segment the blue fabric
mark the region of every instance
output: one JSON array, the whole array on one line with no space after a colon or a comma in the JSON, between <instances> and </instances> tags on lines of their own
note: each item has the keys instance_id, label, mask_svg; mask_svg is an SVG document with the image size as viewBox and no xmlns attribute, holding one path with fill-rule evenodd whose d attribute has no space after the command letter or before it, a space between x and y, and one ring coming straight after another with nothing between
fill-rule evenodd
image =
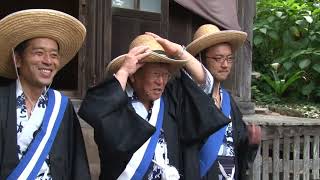
<instances>
[{"instance_id":1,"label":"blue fabric","mask_svg":"<svg viewBox=\"0 0 320 180\"><path fill-rule=\"evenodd\" d=\"M40 130L31 144L26 154L20 161L18 165L14 170L9 176L7 179L10 180L16 180L21 174L27 165L30 161L39 145L43 138L46 133L49 121L52 114L55 102L55 97L53 89L49 89L48 92L49 99L48 100L48 105L44 116L43 123ZM58 115L56 120L51 134L46 144L44 149L39 158L35 166L29 175L27 179L28 179L32 180L36 178L38 173L48 154L54 141L66 108L68 101L67 97L61 94L61 105L59 109Z\"/></svg>"},{"instance_id":2,"label":"blue fabric","mask_svg":"<svg viewBox=\"0 0 320 180\"><path fill-rule=\"evenodd\" d=\"M222 145L227 126L226 124L226 126L222 128L218 131L211 135L201 149L199 154L200 166L200 173L201 177L205 176L208 171L210 168L214 163L218 156L218 153L221 145ZM225 116L229 118L230 117L231 109L230 98L229 94L225 89L221 89L222 91L222 111Z\"/></svg>"},{"instance_id":3,"label":"blue fabric","mask_svg":"<svg viewBox=\"0 0 320 180\"><path fill-rule=\"evenodd\" d=\"M158 140L160 133L161 128L162 128L164 112L164 104L163 99L161 96L160 103L160 109L158 114L156 126L156 130L152 137L151 138L145 153L141 162L135 173L131 179L134 180L141 180L144 176L147 171L150 164L152 160L155 150Z\"/></svg>"}]
</instances>

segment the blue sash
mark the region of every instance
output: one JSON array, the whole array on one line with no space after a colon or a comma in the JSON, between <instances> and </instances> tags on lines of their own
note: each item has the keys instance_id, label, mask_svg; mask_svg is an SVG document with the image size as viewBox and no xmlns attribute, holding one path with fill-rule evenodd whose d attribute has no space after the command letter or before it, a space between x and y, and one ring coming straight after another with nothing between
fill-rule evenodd
<instances>
[{"instance_id":1,"label":"blue sash","mask_svg":"<svg viewBox=\"0 0 320 180\"><path fill-rule=\"evenodd\" d=\"M50 89L48 91L48 102L43 119L43 122L39 132L38 133L31 144L30 144L27 152L22 158L17 166L13 171L7 178L9 180L14 180L21 179L34 180L37 176L37 175L45 160L51 148L59 128L65 112L68 102L68 98L57 91Z\"/></svg>"},{"instance_id":2,"label":"blue sash","mask_svg":"<svg viewBox=\"0 0 320 180\"><path fill-rule=\"evenodd\" d=\"M201 177L205 176L206 174L217 158L219 150L223 142L227 126L226 124L226 126L222 128L210 136L207 141L203 146L200 151L199 155L200 165L200 173ZM225 90L221 88L222 92L222 111L225 116L229 118L231 113L231 109L230 98L229 93Z\"/></svg>"},{"instance_id":3,"label":"blue sash","mask_svg":"<svg viewBox=\"0 0 320 180\"><path fill-rule=\"evenodd\" d=\"M155 150L158 140L160 133L161 128L162 128L164 112L164 104L163 99L161 96L160 103L160 109L158 114L156 126L156 130L152 137L151 138L149 143L142 160L135 173L132 177L131 179L134 180L141 180L144 176L145 175L152 160Z\"/></svg>"}]
</instances>

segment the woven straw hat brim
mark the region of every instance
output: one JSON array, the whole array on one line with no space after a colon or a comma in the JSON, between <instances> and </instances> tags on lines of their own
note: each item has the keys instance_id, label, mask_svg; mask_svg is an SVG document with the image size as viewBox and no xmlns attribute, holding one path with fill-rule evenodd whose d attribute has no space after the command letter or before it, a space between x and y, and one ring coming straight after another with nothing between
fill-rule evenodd
<instances>
[{"instance_id":1,"label":"woven straw hat brim","mask_svg":"<svg viewBox=\"0 0 320 180\"><path fill-rule=\"evenodd\" d=\"M86 30L83 24L75 18L65 13L59 11L46 9L30 9L13 13L0 20L0 75L9 78L16 78L14 66L12 58L12 48L14 48L23 41L34 38L49 38L54 40L59 44L60 64L59 70L70 61L76 54L82 45L86 35Z\"/></svg>"},{"instance_id":2,"label":"woven straw hat brim","mask_svg":"<svg viewBox=\"0 0 320 180\"><path fill-rule=\"evenodd\" d=\"M188 61L189 60L180 60L172 59L164 55L159 54L155 52L151 52L148 56L141 60L141 62L146 63L165 63L170 64L169 69L170 72L174 72L178 70L184 66ZM120 68L124 61L125 57L126 54L119 56L112 60L108 65L106 69L106 72L109 74L113 74L117 72Z\"/></svg>"},{"instance_id":3,"label":"woven straw hat brim","mask_svg":"<svg viewBox=\"0 0 320 180\"><path fill-rule=\"evenodd\" d=\"M216 44L223 43L225 42L230 43L233 49L234 50L238 49L244 42L245 41L247 37L247 33L241 31L229 30L224 30L226 31L222 31L209 34L200 37L191 42L186 48L187 51L194 56L196 55L203 50Z\"/></svg>"}]
</instances>

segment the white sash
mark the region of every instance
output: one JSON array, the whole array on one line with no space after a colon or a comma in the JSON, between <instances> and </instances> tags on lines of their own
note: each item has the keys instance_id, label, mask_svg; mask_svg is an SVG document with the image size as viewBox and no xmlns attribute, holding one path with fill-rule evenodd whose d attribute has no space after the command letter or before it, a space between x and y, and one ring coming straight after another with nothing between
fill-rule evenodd
<instances>
[{"instance_id":1,"label":"white sash","mask_svg":"<svg viewBox=\"0 0 320 180\"><path fill-rule=\"evenodd\" d=\"M35 179L44 161L50 150L58 130L64 114L68 101L67 97L63 96L60 92L49 89L48 94L49 98L47 108L44 117L41 129L36 136L34 140L30 145L28 151L25 155L20 161L18 165L10 175L7 179L10 180L16 180Z\"/></svg>"},{"instance_id":2,"label":"white sash","mask_svg":"<svg viewBox=\"0 0 320 180\"><path fill-rule=\"evenodd\" d=\"M132 178L140 164L143 158L150 141L151 138L149 138L133 155L131 159L127 165L125 169L122 173L117 179L120 180L128 180ZM155 100L153 105L151 117L149 121L150 124L154 126L156 126L158 115L160 108L160 98L156 100Z\"/></svg>"}]
</instances>

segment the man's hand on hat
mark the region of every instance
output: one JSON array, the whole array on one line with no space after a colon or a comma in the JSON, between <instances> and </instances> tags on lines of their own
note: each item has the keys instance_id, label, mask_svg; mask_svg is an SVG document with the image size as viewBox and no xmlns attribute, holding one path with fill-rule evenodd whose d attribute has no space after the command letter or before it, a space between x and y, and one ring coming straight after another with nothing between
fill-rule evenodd
<instances>
[{"instance_id":1,"label":"man's hand on hat","mask_svg":"<svg viewBox=\"0 0 320 180\"><path fill-rule=\"evenodd\" d=\"M183 50L182 46L176 43L172 42L167 39L161 37L156 34L149 32L144 33L146 34L154 37L157 41L164 49L167 54L167 55L176 57L181 56L181 53Z\"/></svg>"},{"instance_id":2,"label":"man's hand on hat","mask_svg":"<svg viewBox=\"0 0 320 180\"><path fill-rule=\"evenodd\" d=\"M125 90L127 82L128 79L130 75L134 74L139 68L143 66L143 63L139 62L142 61L140 60L147 56L150 52L149 48L146 46L139 46L132 48L125 56L124 60L119 70L115 73L115 77L119 82L123 90Z\"/></svg>"},{"instance_id":3,"label":"man's hand on hat","mask_svg":"<svg viewBox=\"0 0 320 180\"><path fill-rule=\"evenodd\" d=\"M124 61L119 71L123 71L127 73L128 77L129 76L135 73L139 68L143 66L143 63L141 63L141 59L142 59L148 55L149 55L150 51L147 51L150 49L146 46L139 46L132 48L125 56L125 57Z\"/></svg>"},{"instance_id":4,"label":"man's hand on hat","mask_svg":"<svg viewBox=\"0 0 320 180\"><path fill-rule=\"evenodd\" d=\"M188 61L184 67L184 68L189 74L196 83L200 85L206 82L207 78L206 73L201 63L193 56L187 51L186 52L185 47L178 44L170 41L150 32L146 32L145 34L152 36L156 39L158 43L162 46L165 51L167 55L172 56L176 59L184 60L188 60Z\"/></svg>"}]
</instances>

